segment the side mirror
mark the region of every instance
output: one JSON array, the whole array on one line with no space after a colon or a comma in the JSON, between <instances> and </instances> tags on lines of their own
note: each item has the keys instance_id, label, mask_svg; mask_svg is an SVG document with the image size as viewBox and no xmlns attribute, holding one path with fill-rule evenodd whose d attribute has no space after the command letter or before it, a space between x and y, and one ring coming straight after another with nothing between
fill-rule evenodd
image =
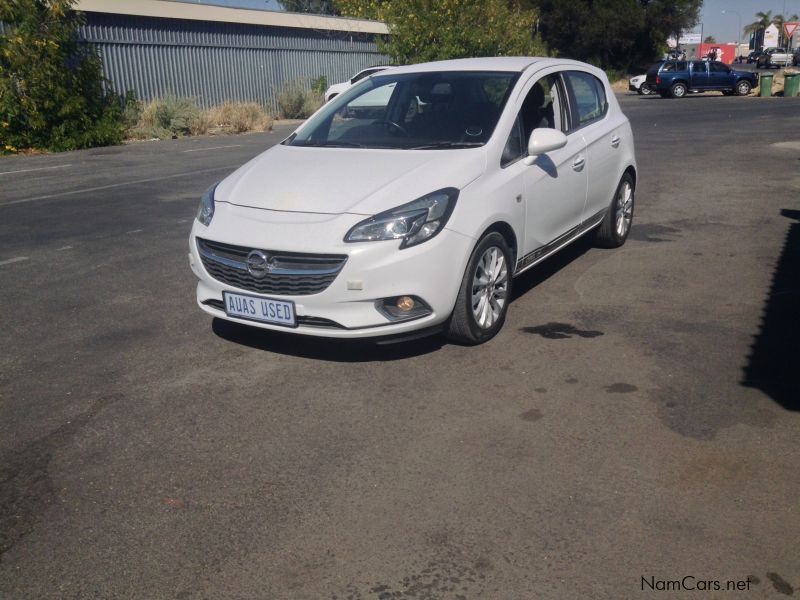
<instances>
[{"instance_id":1,"label":"side mirror","mask_svg":"<svg viewBox=\"0 0 800 600\"><path fill-rule=\"evenodd\" d=\"M549 128L536 128L531 135L528 144L528 156L524 158L524 162L527 166L533 164L538 156L565 147L568 141L566 135L562 132L558 130Z\"/></svg>"}]
</instances>

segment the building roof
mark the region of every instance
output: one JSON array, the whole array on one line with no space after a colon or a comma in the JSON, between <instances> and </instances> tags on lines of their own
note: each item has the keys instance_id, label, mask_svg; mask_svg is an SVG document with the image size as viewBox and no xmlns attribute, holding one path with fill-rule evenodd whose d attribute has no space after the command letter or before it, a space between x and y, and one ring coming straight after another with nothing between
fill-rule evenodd
<instances>
[{"instance_id":1,"label":"building roof","mask_svg":"<svg viewBox=\"0 0 800 600\"><path fill-rule=\"evenodd\" d=\"M298 28L340 31L357 33L388 34L388 28L383 22L308 14L235 8L166 0L78 0L75 9L80 11L89 12L177 19L223 22Z\"/></svg>"}]
</instances>

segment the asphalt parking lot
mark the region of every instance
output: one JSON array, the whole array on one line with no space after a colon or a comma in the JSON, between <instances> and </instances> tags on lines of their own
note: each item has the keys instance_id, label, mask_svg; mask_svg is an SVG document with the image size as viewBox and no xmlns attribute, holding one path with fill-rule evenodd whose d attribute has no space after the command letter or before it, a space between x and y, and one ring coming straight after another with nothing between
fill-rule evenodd
<instances>
[{"instance_id":1,"label":"asphalt parking lot","mask_svg":"<svg viewBox=\"0 0 800 600\"><path fill-rule=\"evenodd\" d=\"M279 336L213 321L197 308L185 248L199 195L211 184L290 132L190 139L0 160L0 597L6 598L521 599L677 597L778 598L800 595L800 417L798 295L800 237L800 99L693 96L679 101L625 95L620 100L633 125L641 174L633 232L624 248L609 252L582 242L519 279L505 328L491 343L467 349L432 339L387 348ZM721 580L723 591L655 592L642 583L681 580ZM726 592L725 582L748 580L748 591Z\"/></svg>"}]
</instances>

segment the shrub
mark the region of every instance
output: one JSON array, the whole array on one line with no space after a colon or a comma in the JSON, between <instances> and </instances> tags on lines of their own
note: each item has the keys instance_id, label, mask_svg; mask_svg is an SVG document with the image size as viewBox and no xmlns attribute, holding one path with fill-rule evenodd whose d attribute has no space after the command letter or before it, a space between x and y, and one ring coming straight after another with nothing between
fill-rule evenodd
<instances>
[{"instance_id":1,"label":"shrub","mask_svg":"<svg viewBox=\"0 0 800 600\"><path fill-rule=\"evenodd\" d=\"M168 96L161 99L153 100L143 107L137 124L130 132L131 136L137 139L150 139L154 138L165 139L187 135L196 135L205 133L209 130L210 121L208 115L204 113L193 99Z\"/></svg>"},{"instance_id":2,"label":"shrub","mask_svg":"<svg viewBox=\"0 0 800 600\"><path fill-rule=\"evenodd\" d=\"M75 0L17 0L13 2L0 2L0 19L7 28L0 40L0 152L7 153L26 148L42 148L57 151L120 143L125 128L122 107L103 79L99 58L93 49L78 43L77 32L81 17L71 9Z\"/></svg>"},{"instance_id":3,"label":"shrub","mask_svg":"<svg viewBox=\"0 0 800 600\"><path fill-rule=\"evenodd\" d=\"M291 119L304 118L305 109L304 106L306 98L306 89L301 80L295 80L286 83L280 92L277 97L277 101L281 117L285 119Z\"/></svg>"},{"instance_id":4,"label":"shrub","mask_svg":"<svg viewBox=\"0 0 800 600\"><path fill-rule=\"evenodd\" d=\"M317 92L309 88L305 81L297 79L286 83L278 95L277 100L281 117L287 119L303 119L308 117L320 107L323 103L322 92Z\"/></svg>"},{"instance_id":5,"label":"shrub","mask_svg":"<svg viewBox=\"0 0 800 600\"><path fill-rule=\"evenodd\" d=\"M323 96L328 87L327 78L325 75L321 75L312 81L311 88L313 92L321 96Z\"/></svg>"},{"instance_id":6,"label":"shrub","mask_svg":"<svg viewBox=\"0 0 800 600\"><path fill-rule=\"evenodd\" d=\"M271 130L274 121L257 103L237 103L227 102L213 109L210 116L212 124L232 133L240 133L248 131L266 131Z\"/></svg>"}]
</instances>

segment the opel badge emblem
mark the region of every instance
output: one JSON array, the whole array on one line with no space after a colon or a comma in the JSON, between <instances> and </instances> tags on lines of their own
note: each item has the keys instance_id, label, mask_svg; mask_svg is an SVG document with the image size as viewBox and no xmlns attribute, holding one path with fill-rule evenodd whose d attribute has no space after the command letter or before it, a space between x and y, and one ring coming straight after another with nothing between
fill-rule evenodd
<instances>
[{"instance_id":1,"label":"opel badge emblem","mask_svg":"<svg viewBox=\"0 0 800 600\"><path fill-rule=\"evenodd\" d=\"M248 255L246 261L247 270L255 279L263 279L271 270L271 265L268 257L266 253L260 250L253 250Z\"/></svg>"}]
</instances>

